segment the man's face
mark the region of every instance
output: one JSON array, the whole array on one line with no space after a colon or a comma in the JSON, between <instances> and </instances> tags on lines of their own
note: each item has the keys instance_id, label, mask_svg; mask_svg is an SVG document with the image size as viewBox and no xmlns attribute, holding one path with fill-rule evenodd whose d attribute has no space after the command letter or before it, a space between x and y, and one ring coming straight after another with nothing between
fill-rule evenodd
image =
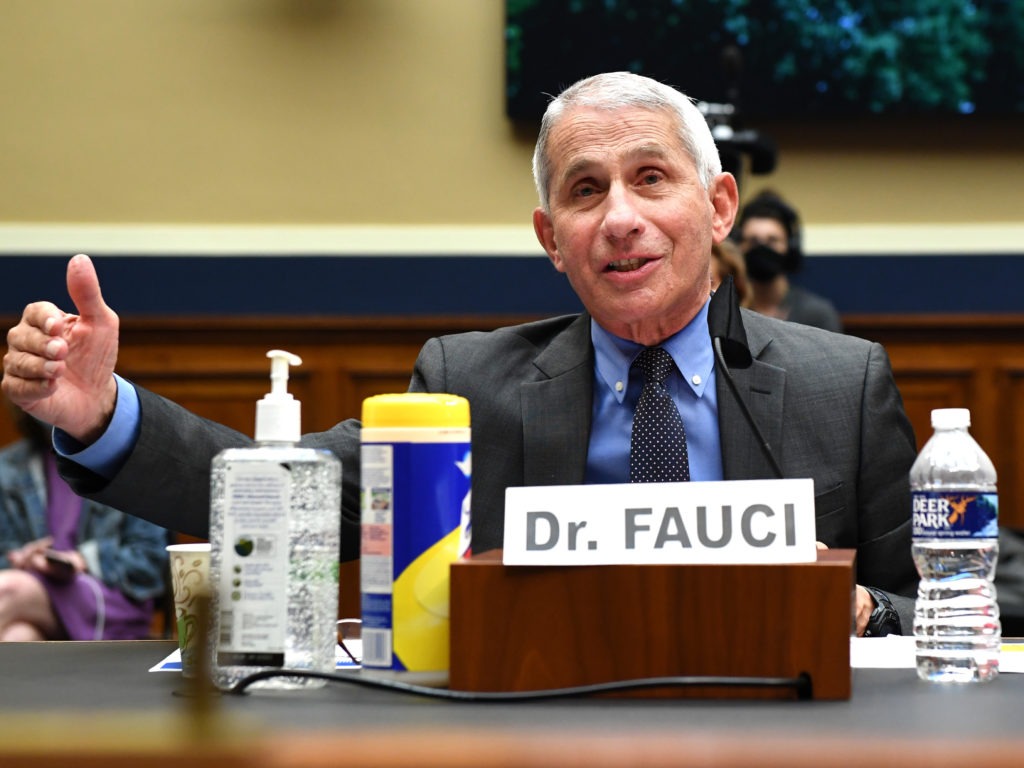
<instances>
[{"instance_id":1,"label":"man's face","mask_svg":"<svg viewBox=\"0 0 1024 768\"><path fill-rule=\"evenodd\" d=\"M611 111L580 107L566 111L550 134L548 148L551 164L550 215L538 208L534 213L535 232L558 271L565 273L586 308L602 327L617 335L648 345L656 344L681 329L694 317L709 296L711 245L727 236L737 209L736 181L726 173L717 177L708 191L701 184L694 164L679 140L674 115L635 107Z\"/></svg>"}]
</instances>

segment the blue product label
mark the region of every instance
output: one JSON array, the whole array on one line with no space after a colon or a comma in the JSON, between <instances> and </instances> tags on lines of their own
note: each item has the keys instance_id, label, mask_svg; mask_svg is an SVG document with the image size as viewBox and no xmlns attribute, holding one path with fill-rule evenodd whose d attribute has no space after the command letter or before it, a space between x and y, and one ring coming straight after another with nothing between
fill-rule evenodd
<instances>
[{"instance_id":1,"label":"blue product label","mask_svg":"<svg viewBox=\"0 0 1024 768\"><path fill-rule=\"evenodd\" d=\"M465 443L394 444L394 574L396 578L425 552L451 532L459 529L462 518L463 502L470 490L469 445Z\"/></svg>"},{"instance_id":2,"label":"blue product label","mask_svg":"<svg viewBox=\"0 0 1024 768\"><path fill-rule=\"evenodd\" d=\"M978 538L996 538L998 534L998 497L996 493L957 491L921 491L912 493L912 532L915 539L931 539L940 538L955 539Z\"/></svg>"},{"instance_id":3,"label":"blue product label","mask_svg":"<svg viewBox=\"0 0 1024 768\"><path fill-rule=\"evenodd\" d=\"M365 629L391 629L392 600L390 595L376 595L364 592L361 596L361 626Z\"/></svg>"},{"instance_id":4,"label":"blue product label","mask_svg":"<svg viewBox=\"0 0 1024 768\"><path fill-rule=\"evenodd\" d=\"M364 667L414 671L446 670L448 666L448 569L451 562L467 555L469 544L470 442L426 443L364 443L362 447L362 521L361 564Z\"/></svg>"}]
</instances>

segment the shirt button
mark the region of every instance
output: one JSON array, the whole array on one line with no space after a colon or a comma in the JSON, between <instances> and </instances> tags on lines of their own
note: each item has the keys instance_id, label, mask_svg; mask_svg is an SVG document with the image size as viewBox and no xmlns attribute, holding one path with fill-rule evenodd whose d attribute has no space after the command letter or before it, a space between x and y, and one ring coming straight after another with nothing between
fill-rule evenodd
<instances>
[{"instance_id":1,"label":"shirt button","mask_svg":"<svg viewBox=\"0 0 1024 768\"><path fill-rule=\"evenodd\" d=\"M618 393L619 392L623 391L624 387L624 385L622 381L617 381L615 384L615 389Z\"/></svg>"},{"instance_id":2,"label":"shirt button","mask_svg":"<svg viewBox=\"0 0 1024 768\"><path fill-rule=\"evenodd\" d=\"M693 385L697 386L700 385L702 380L700 375L698 374L694 374L691 379Z\"/></svg>"}]
</instances>

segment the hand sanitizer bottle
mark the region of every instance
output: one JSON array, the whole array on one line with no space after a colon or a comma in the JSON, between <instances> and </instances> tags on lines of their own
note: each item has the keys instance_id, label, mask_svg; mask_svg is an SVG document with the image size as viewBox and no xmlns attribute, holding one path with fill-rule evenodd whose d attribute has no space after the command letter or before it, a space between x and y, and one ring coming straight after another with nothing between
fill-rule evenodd
<instances>
[{"instance_id":1,"label":"hand sanitizer bottle","mask_svg":"<svg viewBox=\"0 0 1024 768\"><path fill-rule=\"evenodd\" d=\"M225 690L254 672L271 669L294 669L333 673L335 661L340 531L340 460L328 451L300 447L300 404L287 390L289 366L302 364L300 358L287 352L275 350L266 353L271 361L271 391L257 404L255 447L225 449L213 459L211 471L210 577L213 590L210 650L213 683ZM263 687L320 687L324 680L295 677L273 677L253 685Z\"/></svg>"}]
</instances>

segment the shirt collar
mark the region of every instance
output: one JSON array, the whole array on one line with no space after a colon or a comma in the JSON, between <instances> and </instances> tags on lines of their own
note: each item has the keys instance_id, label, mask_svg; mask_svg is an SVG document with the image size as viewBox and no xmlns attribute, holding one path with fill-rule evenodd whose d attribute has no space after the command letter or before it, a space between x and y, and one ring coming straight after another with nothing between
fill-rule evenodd
<instances>
[{"instance_id":1,"label":"shirt collar","mask_svg":"<svg viewBox=\"0 0 1024 768\"><path fill-rule=\"evenodd\" d=\"M714 356L707 324L708 303L706 302L688 325L659 345L668 351L682 375L683 380L697 396L701 397L713 371ZM604 329L591 318L591 336L594 347L598 379L606 385L619 403L623 402L629 381L630 366L638 354L644 349L643 345L615 336Z\"/></svg>"}]
</instances>

